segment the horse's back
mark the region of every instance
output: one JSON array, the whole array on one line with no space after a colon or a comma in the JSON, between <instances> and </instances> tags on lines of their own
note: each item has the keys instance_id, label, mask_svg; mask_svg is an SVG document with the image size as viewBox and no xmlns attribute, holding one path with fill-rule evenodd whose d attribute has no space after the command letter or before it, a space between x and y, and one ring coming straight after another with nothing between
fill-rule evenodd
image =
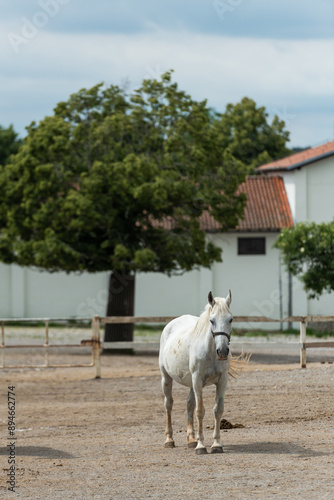
<instances>
[{"instance_id":1,"label":"horse's back","mask_svg":"<svg viewBox=\"0 0 334 500\"><path fill-rule=\"evenodd\" d=\"M172 335L186 334L194 329L197 322L198 318L197 316L189 315L183 315L176 318L169 322L165 327L161 335L160 344L165 343Z\"/></svg>"},{"instance_id":2,"label":"horse's back","mask_svg":"<svg viewBox=\"0 0 334 500\"><path fill-rule=\"evenodd\" d=\"M191 377L189 369L189 349L191 337L199 317L186 314L175 319L168 323L162 332L160 342L159 364L161 372L167 372L173 379L182 384L187 386L191 386Z\"/></svg>"}]
</instances>

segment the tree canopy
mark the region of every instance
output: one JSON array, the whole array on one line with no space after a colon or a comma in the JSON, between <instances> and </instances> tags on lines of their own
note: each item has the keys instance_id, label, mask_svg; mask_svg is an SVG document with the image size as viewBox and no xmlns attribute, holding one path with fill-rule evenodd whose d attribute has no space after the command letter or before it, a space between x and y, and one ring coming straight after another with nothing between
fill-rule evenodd
<instances>
[{"instance_id":1,"label":"tree canopy","mask_svg":"<svg viewBox=\"0 0 334 500\"><path fill-rule=\"evenodd\" d=\"M11 124L8 128L3 128L5 127L0 126L0 165L3 165L7 163L11 155L17 153L19 148L22 143L22 139L19 139L18 135L14 130Z\"/></svg>"},{"instance_id":2,"label":"tree canopy","mask_svg":"<svg viewBox=\"0 0 334 500\"><path fill-rule=\"evenodd\" d=\"M268 123L268 114L264 107L257 107L255 102L251 98L244 97L238 104L228 104L225 111L221 116L220 120L217 124L220 131L220 140L223 147L229 149L235 158L254 168L260 165L287 155L293 152L285 146L289 139L289 133L285 128L285 122L275 115L271 123Z\"/></svg>"},{"instance_id":3,"label":"tree canopy","mask_svg":"<svg viewBox=\"0 0 334 500\"><path fill-rule=\"evenodd\" d=\"M300 279L304 285L305 289L308 293L309 298L319 297L323 292L332 292L334 288L334 221L331 222L318 224L314 223L299 223L294 227L283 230L275 244L275 247L280 249L282 253L284 262L292 274Z\"/></svg>"},{"instance_id":4,"label":"tree canopy","mask_svg":"<svg viewBox=\"0 0 334 500\"><path fill-rule=\"evenodd\" d=\"M28 128L28 135L19 151L8 164L0 167L0 259L4 262L47 269L49 271L87 271L91 272L111 270L129 273L139 270L171 273L189 270L201 266L209 267L213 262L221 259L221 250L209 241L200 227L199 217L206 211L217 220L222 231L234 228L242 215L245 204L245 195L236 193L238 187L250 169L221 140L221 128L213 125L212 114L205 101L198 102L172 82L170 73L165 73L160 80L144 80L140 88L129 95L117 86L99 84L90 89L83 89L57 105L52 116L47 116L38 124L33 122Z\"/></svg>"}]
</instances>

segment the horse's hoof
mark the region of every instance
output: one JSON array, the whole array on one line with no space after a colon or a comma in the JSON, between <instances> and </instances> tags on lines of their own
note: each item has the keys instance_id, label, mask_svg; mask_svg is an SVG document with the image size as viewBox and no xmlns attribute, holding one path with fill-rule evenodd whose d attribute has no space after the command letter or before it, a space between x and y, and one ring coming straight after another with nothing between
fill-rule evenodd
<instances>
[{"instance_id":1,"label":"horse's hoof","mask_svg":"<svg viewBox=\"0 0 334 500\"><path fill-rule=\"evenodd\" d=\"M174 448L175 446L175 445L174 441L167 441L166 443L165 441L164 447L167 448Z\"/></svg>"},{"instance_id":2,"label":"horse's hoof","mask_svg":"<svg viewBox=\"0 0 334 500\"><path fill-rule=\"evenodd\" d=\"M223 453L223 447L219 447L215 446L217 447L212 447L211 452L213 454L219 453Z\"/></svg>"},{"instance_id":3,"label":"horse's hoof","mask_svg":"<svg viewBox=\"0 0 334 500\"><path fill-rule=\"evenodd\" d=\"M190 449L196 448L197 444L197 441L192 441L188 442L188 448L192 448Z\"/></svg>"},{"instance_id":4,"label":"horse's hoof","mask_svg":"<svg viewBox=\"0 0 334 500\"><path fill-rule=\"evenodd\" d=\"M207 454L207 449L205 448L196 448L196 450L195 450L197 455L200 455Z\"/></svg>"}]
</instances>

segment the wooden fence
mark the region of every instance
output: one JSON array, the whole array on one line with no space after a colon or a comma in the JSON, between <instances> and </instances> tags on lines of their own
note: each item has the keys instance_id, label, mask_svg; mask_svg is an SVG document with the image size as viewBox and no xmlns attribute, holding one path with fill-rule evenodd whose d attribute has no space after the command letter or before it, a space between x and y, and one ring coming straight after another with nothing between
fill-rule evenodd
<instances>
[{"instance_id":1,"label":"wooden fence","mask_svg":"<svg viewBox=\"0 0 334 500\"><path fill-rule=\"evenodd\" d=\"M299 345L300 351L300 368L306 368L306 349L313 348L334 348L334 341L306 341L306 327L307 323L320 322L329 322L334 321L334 316L307 315L309 316L292 316L281 319L275 319L262 316L234 316L234 322L253 323L264 323L268 322L273 323L296 322L300 322L300 341ZM155 317L137 317L133 316L111 317L100 317L96 316L95 320L98 324L115 323L167 323L176 317L165 316ZM120 348L118 349L130 348L134 349L151 345L158 348L158 343L138 342L111 342L102 344L104 348Z\"/></svg>"},{"instance_id":2,"label":"wooden fence","mask_svg":"<svg viewBox=\"0 0 334 500\"><path fill-rule=\"evenodd\" d=\"M147 347L159 348L159 342L117 342L101 343L100 337L101 325L109 323L137 323L144 324L152 323L165 324L175 318L174 316L141 317L139 316L127 316L101 317L96 315L93 319L87 318L77 318L77 321L91 321L92 327L91 339L83 340L77 344L49 344L49 323L66 322L73 321L73 318L57 318L53 319L49 318L9 319L0 319L1 327L1 342L0 346L1 358L0 368L15 368L58 367L95 367L96 373L96 378L101 378L101 347L106 348L120 349L129 348L135 349ZM334 348L334 341L314 341L308 342L306 338L306 324L312 322L327 322L334 321L334 316L292 316L279 320L262 316L234 316L234 322L253 323L265 323L300 322L300 368L306 368L306 350L312 348ZM45 342L41 344L24 344L8 345L5 341L5 324L15 323L43 322L45 325ZM74 347L86 347L88 346L92 348L92 359L90 364L49 364L49 351L53 348L65 347L69 348ZM14 365L6 366L5 359L5 350L14 348L44 348L45 360L44 364L36 365Z\"/></svg>"},{"instance_id":3,"label":"wooden fence","mask_svg":"<svg viewBox=\"0 0 334 500\"><path fill-rule=\"evenodd\" d=\"M83 340L79 343L74 344L64 343L55 343L50 344L49 339L49 323L53 323L70 322L74 318L31 318L17 319L10 318L6 319L0 319L1 327L1 342L0 346L1 358L1 364L0 368L8 368L12 369L25 368L43 368L50 367L54 368L69 367L95 367L96 373L95 378L101 378L101 364L100 360L101 352L100 331L96 327L96 321L92 320L92 329L91 338L87 340ZM5 341L5 324L10 324L13 323L45 323L45 341L40 344L7 344ZM76 364L72 363L66 364L53 364L49 362L49 355L50 349L57 348L79 348L88 346L92 349L91 356L91 363L82 363ZM6 349L32 349L43 348L44 352L44 364L18 365L12 365L6 366L5 357L5 353ZM91 318L80 318L80 321L91 321Z\"/></svg>"}]
</instances>

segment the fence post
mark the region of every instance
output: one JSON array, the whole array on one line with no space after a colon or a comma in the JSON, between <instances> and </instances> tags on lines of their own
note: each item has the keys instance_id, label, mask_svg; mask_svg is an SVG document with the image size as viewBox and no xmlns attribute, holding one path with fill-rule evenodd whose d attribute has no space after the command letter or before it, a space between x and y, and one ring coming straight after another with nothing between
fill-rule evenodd
<instances>
[{"instance_id":1,"label":"fence post","mask_svg":"<svg viewBox=\"0 0 334 500\"><path fill-rule=\"evenodd\" d=\"M5 368L5 331L4 333L5 324L3 320L1 323L1 348L1 367L4 368Z\"/></svg>"},{"instance_id":2,"label":"fence post","mask_svg":"<svg viewBox=\"0 0 334 500\"><path fill-rule=\"evenodd\" d=\"M305 320L301 320L303 321L300 321L300 368L306 368L306 345L305 347L306 339L306 324Z\"/></svg>"},{"instance_id":3,"label":"fence post","mask_svg":"<svg viewBox=\"0 0 334 500\"><path fill-rule=\"evenodd\" d=\"M97 315L95 315L92 321L92 334L93 346L92 350L93 362L95 365L96 370L96 374L95 379L101 378L101 356L100 333L100 317Z\"/></svg>"},{"instance_id":4,"label":"fence post","mask_svg":"<svg viewBox=\"0 0 334 500\"><path fill-rule=\"evenodd\" d=\"M45 366L49 366L49 327L49 322L47 319L45 322Z\"/></svg>"}]
</instances>

